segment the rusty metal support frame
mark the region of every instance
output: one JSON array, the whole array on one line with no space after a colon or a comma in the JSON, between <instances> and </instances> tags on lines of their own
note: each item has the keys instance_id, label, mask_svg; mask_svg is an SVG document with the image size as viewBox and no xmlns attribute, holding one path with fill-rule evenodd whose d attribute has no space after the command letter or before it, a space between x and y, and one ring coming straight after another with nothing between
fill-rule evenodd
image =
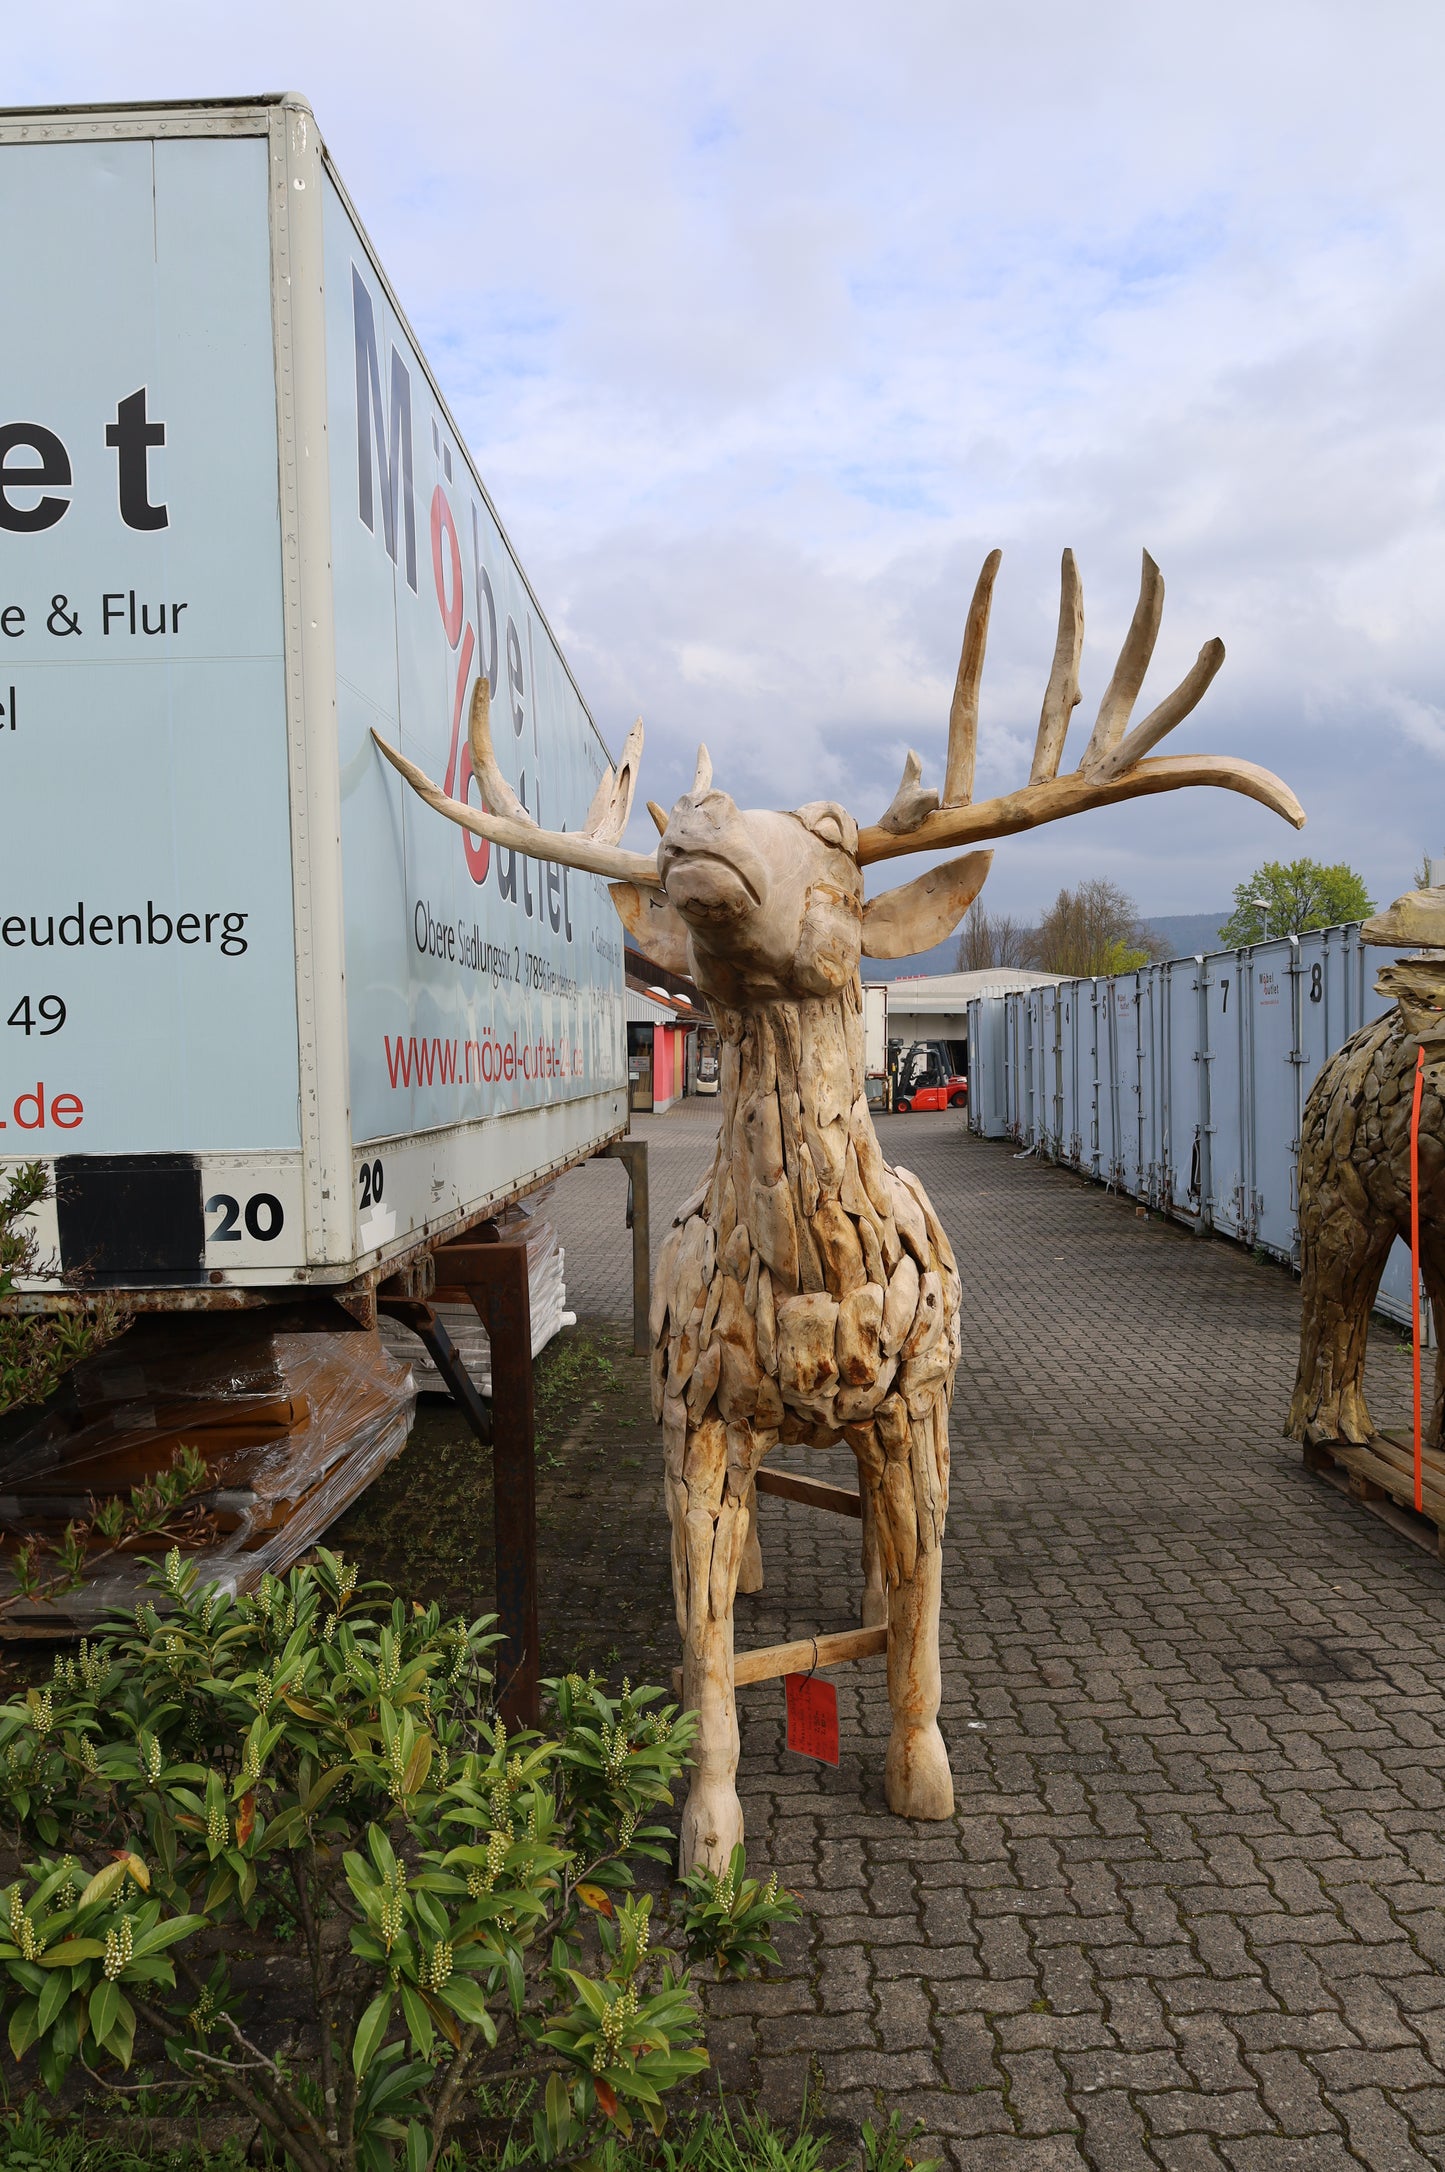
<instances>
[{"instance_id":1,"label":"rusty metal support frame","mask_svg":"<svg viewBox=\"0 0 1445 2172\"><path fill-rule=\"evenodd\" d=\"M379 1308L415 1333L424 1344L436 1368L480 1444L492 1447L492 1405L479 1393L447 1329L429 1303L383 1294L379 1299Z\"/></svg>"},{"instance_id":2,"label":"rusty metal support frame","mask_svg":"<svg viewBox=\"0 0 1445 2172\"><path fill-rule=\"evenodd\" d=\"M640 1356L649 1356L651 1348L649 1317L651 1297L650 1233L650 1202L647 1142L641 1139L627 1137L614 1140L600 1150L599 1158L615 1158L625 1165L629 1181L627 1224L632 1233L633 1297L633 1352Z\"/></svg>"},{"instance_id":3,"label":"rusty metal support frame","mask_svg":"<svg viewBox=\"0 0 1445 2172\"><path fill-rule=\"evenodd\" d=\"M540 1668L535 1480L535 1424L528 1263L525 1243L499 1241L486 1227L464 1240L439 1245L434 1252L435 1286L428 1300L382 1288L378 1307L419 1333L478 1440L492 1449L495 1581L500 1642L495 1658L499 1710L510 1725L537 1726L540 1718ZM478 1393L433 1307L433 1301L472 1302L489 1337L492 1374L491 1408Z\"/></svg>"}]
</instances>

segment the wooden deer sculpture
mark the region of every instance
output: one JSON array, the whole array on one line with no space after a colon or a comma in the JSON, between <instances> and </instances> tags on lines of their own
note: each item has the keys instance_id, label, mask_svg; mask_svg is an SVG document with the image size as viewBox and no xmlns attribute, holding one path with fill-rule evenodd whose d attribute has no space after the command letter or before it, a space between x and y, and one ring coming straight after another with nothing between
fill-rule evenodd
<instances>
[{"instance_id":1,"label":"wooden deer sculpture","mask_svg":"<svg viewBox=\"0 0 1445 2172\"><path fill-rule=\"evenodd\" d=\"M949 1474L948 1411L960 1343L960 1285L952 1249L916 1177L883 1161L864 1096L859 956L904 957L945 939L983 884L992 854L977 850L865 903L863 869L879 860L1007 835L1091 807L1195 784L1219 785L1253 797L1298 826L1305 817L1285 785L1255 765L1218 756L1144 758L1198 702L1224 657L1212 641L1181 685L1130 732L1127 725L1157 638L1164 584L1146 553L1139 603L1079 769L1057 774L1078 685L1084 614L1072 552L1064 554L1059 632L1028 785L1005 798L972 803L980 679L998 551L985 562L969 611L953 701L943 794L925 789L912 750L892 804L869 828L831 800L785 812L743 811L715 785L705 748L691 788L668 813L648 803L661 837L654 858L621 850L642 742L634 725L616 777L605 777L580 834L539 831L500 774L491 743L487 683L479 679L470 715L471 761L489 812L453 801L384 742L381 749L425 800L458 824L508 847L607 876L623 923L653 961L691 976L710 1004L722 1041L721 1126L711 1175L674 1226L658 1265L653 1306L655 1413L661 1417L685 1703L699 1712L696 1758L682 1828L679 1866L723 1868L741 1834L733 1645L734 1592L761 1582L753 1524L757 1469L775 1443L849 1444L857 1458L864 1515L865 1624L886 1616L891 1733L885 1771L887 1802L898 1815L938 1820L954 1808L949 1761L937 1723L942 1544Z\"/></svg>"}]
</instances>

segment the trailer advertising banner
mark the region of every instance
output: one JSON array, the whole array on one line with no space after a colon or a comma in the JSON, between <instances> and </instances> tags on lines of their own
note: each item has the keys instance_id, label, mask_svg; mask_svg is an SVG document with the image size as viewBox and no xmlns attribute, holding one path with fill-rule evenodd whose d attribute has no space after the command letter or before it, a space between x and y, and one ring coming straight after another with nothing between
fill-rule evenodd
<instances>
[{"instance_id":1,"label":"trailer advertising banner","mask_svg":"<svg viewBox=\"0 0 1445 2172\"><path fill-rule=\"evenodd\" d=\"M6 238L5 364L0 402L0 1030L0 1159L295 1152L300 1144L266 141L254 139L13 142L0 146L0 219Z\"/></svg>"},{"instance_id":2,"label":"trailer advertising banner","mask_svg":"<svg viewBox=\"0 0 1445 2172\"><path fill-rule=\"evenodd\" d=\"M606 761L604 748L472 469L340 196L328 181L324 214L328 410L352 1132L357 1144L590 1097L625 1083L621 931L602 881L493 846L438 817L406 789L373 747L372 726L459 798L481 803L468 758L467 717L474 683L487 674L498 756L521 801L545 827L573 827L583 820Z\"/></svg>"}]
</instances>

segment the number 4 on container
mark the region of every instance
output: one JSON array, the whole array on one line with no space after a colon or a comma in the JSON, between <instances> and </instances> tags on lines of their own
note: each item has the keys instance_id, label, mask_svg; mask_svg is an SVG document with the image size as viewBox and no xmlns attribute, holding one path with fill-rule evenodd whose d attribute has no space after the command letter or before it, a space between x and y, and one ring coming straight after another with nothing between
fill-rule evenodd
<instances>
[{"instance_id":1,"label":"number 4 on container","mask_svg":"<svg viewBox=\"0 0 1445 2172\"><path fill-rule=\"evenodd\" d=\"M53 994L40 997L34 1005L28 995L21 998L6 1020L7 1025L21 1028L28 1037L35 1029L44 1037L59 1031L66 1019L66 1006L62 998Z\"/></svg>"}]
</instances>

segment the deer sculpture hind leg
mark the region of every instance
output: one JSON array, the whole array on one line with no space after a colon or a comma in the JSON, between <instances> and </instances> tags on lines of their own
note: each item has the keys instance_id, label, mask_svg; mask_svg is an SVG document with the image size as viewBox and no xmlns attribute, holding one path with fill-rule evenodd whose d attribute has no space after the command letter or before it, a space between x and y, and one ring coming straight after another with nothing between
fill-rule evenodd
<instances>
[{"instance_id":1,"label":"deer sculpture hind leg","mask_svg":"<svg viewBox=\"0 0 1445 2172\"><path fill-rule=\"evenodd\" d=\"M740 1563L737 1588L745 1594L755 1594L763 1590L765 1581L758 1523L756 1487L748 1488L745 1505L747 1524Z\"/></svg>"},{"instance_id":2,"label":"deer sculpture hind leg","mask_svg":"<svg viewBox=\"0 0 1445 2172\"><path fill-rule=\"evenodd\" d=\"M859 1615L862 1628L884 1627L888 1619L887 1585L870 1495L865 1485L860 1485L861 1544L860 1561L862 1580ZM746 1505L748 1521L737 1581L738 1592L755 1596L766 1587L758 1521L756 1488L750 1489Z\"/></svg>"},{"instance_id":3,"label":"deer sculpture hind leg","mask_svg":"<svg viewBox=\"0 0 1445 2172\"><path fill-rule=\"evenodd\" d=\"M859 1617L861 1627L884 1627L888 1619L888 1597L881 1550L868 1487L860 1482L861 1547L860 1562L862 1577ZM758 1523L756 1486L749 1490L746 1505L748 1520L736 1587L741 1594L753 1595L765 1589L765 1578Z\"/></svg>"},{"instance_id":4,"label":"deer sculpture hind leg","mask_svg":"<svg viewBox=\"0 0 1445 2172\"><path fill-rule=\"evenodd\" d=\"M860 1610L860 1626L871 1628L884 1626L888 1619L888 1595L881 1548L871 1494L860 1462L860 1503L862 1527L861 1560L863 1583Z\"/></svg>"}]
</instances>

